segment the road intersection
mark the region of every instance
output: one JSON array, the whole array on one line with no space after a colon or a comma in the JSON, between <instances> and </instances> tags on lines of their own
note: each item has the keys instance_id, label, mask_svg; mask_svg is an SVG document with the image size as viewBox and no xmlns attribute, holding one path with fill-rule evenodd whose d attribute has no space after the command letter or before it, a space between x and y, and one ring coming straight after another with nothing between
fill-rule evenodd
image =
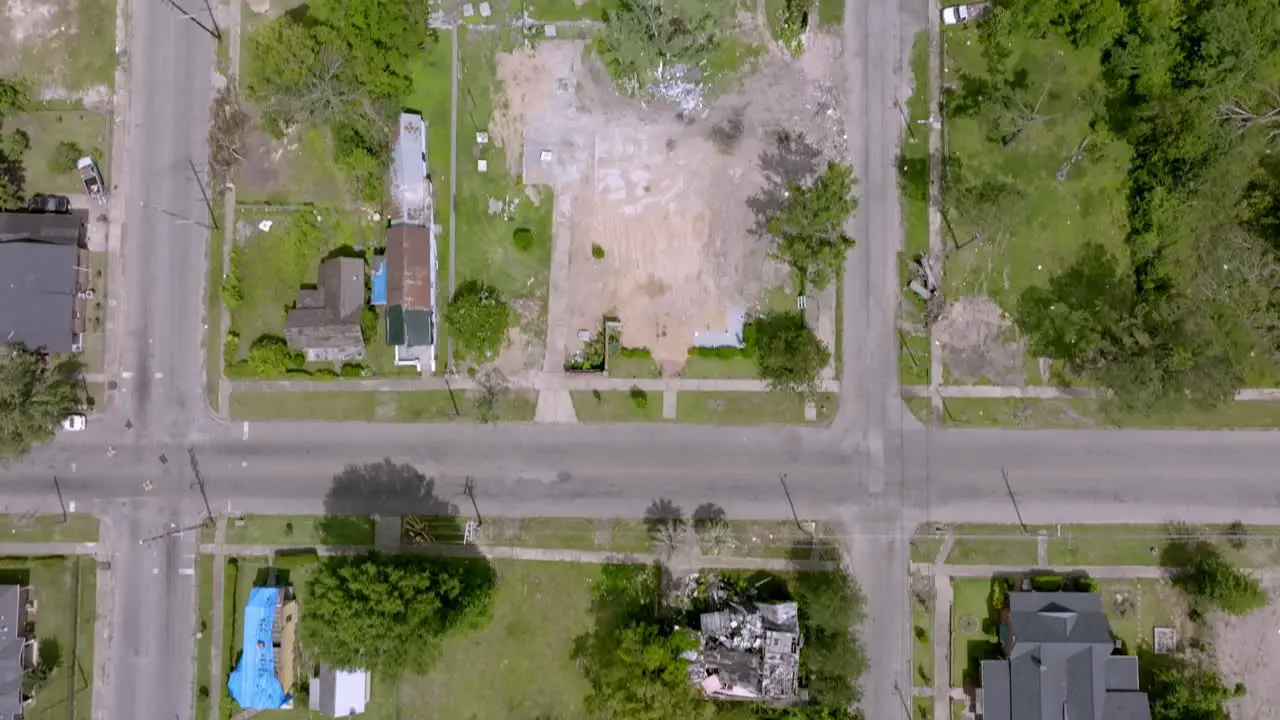
<instances>
[{"instance_id":1,"label":"road intersection","mask_svg":"<svg viewBox=\"0 0 1280 720\"><path fill-rule=\"evenodd\" d=\"M119 322L108 370L120 382L115 407L83 433L64 437L0 471L8 507L56 509L49 476L57 474L65 499L105 517L115 595L112 630L98 651L110 658L105 697L95 696L96 718L192 718L194 636L193 533L168 534L199 521L211 506L213 512L406 514L444 500L459 505L468 478L481 511L490 515L636 517L657 497L688 509L712 501L739 518L815 517L839 522L852 567L867 590L872 667L864 681L867 718L894 718L902 713L897 687L910 687L906 535L917 522L982 521L1029 522L1275 521L1280 515L1280 449L1272 434L1247 432L942 430L922 427L901 405L896 354L897 258L902 234L895 164L902 123L898 107L909 91L906 61L912 39L929 21L933 8L920 0L847 0L845 36L851 152L860 174L861 209L851 228L859 243L845 266L841 409L831 428L731 428L672 426L411 425L308 423L225 424L209 417L203 400L202 337L208 242L198 224L177 224L153 207L195 218L208 214L189 162L204 158L213 43L160 3L140 3L132 9L129 125L114 213L123 219L122 282L113 286Z\"/></svg>"}]
</instances>

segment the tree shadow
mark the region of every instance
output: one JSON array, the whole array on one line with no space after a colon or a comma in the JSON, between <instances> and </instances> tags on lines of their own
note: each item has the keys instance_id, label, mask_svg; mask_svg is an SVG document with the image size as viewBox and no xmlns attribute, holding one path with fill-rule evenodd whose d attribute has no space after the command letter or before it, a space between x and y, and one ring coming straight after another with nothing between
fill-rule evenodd
<instances>
[{"instance_id":1,"label":"tree shadow","mask_svg":"<svg viewBox=\"0 0 1280 720\"><path fill-rule=\"evenodd\" d=\"M450 517L459 515L459 506L435 495L435 479L427 476L411 465L394 463L389 457L380 462L348 466L335 477L325 500L325 519L320 528L325 535L347 533L352 516L373 516L388 508L396 508L400 515L422 515Z\"/></svg>"},{"instance_id":2,"label":"tree shadow","mask_svg":"<svg viewBox=\"0 0 1280 720\"><path fill-rule=\"evenodd\" d=\"M687 524L681 508L668 498L658 498L653 501L645 511L644 522L650 540L658 547L668 552L673 552L679 545Z\"/></svg>"},{"instance_id":3,"label":"tree shadow","mask_svg":"<svg viewBox=\"0 0 1280 720\"><path fill-rule=\"evenodd\" d=\"M746 205L754 212L755 222L750 231L755 237L768 237L767 222L782 206L792 185L806 182L814 177L822 167L823 152L801 133L784 130L777 130L772 133L773 146L760 154L759 164L765 179L765 185L756 195L748 199Z\"/></svg>"},{"instance_id":4,"label":"tree shadow","mask_svg":"<svg viewBox=\"0 0 1280 720\"><path fill-rule=\"evenodd\" d=\"M366 256L364 252L349 244L345 244L334 248L322 257L321 262L337 258L349 258L365 260Z\"/></svg>"}]
</instances>

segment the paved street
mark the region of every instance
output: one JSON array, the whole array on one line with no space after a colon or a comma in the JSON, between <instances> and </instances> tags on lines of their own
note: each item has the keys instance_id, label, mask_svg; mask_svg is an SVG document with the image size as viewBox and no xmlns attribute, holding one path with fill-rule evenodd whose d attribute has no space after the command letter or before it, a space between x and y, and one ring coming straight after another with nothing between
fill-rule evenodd
<instances>
[{"instance_id":1,"label":"paved street","mask_svg":"<svg viewBox=\"0 0 1280 720\"><path fill-rule=\"evenodd\" d=\"M115 411L109 423L121 461L149 467L123 482L141 491L144 478L151 488L145 498L118 491L115 497L136 496L101 507L110 522L103 532L111 550L111 584L116 593L110 633L99 641L99 652L110 658L104 694L94 695L95 718L190 718L193 706L194 612L194 535L159 537L189 520L181 506L191 477L185 446L189 433L205 414L201 357L203 290L206 273L207 233L199 224L210 216L194 171L204 169L214 41L165 3L131 3L128 91L119 98L118 118L125 119L123 163L116 165L111 209L124 243L111 258L124 282L113 285L114 332L107 373L120 379ZM98 465L106 450L101 445L86 466Z\"/></svg>"},{"instance_id":2,"label":"paved street","mask_svg":"<svg viewBox=\"0 0 1280 720\"><path fill-rule=\"evenodd\" d=\"M115 612L111 633L97 647L111 671L104 695L95 695L96 717L190 719L193 705L194 603L192 564L195 533L168 534L200 520L206 508L195 483L198 465L214 512L403 514L463 504L463 483L471 477L481 513L512 516L639 516L655 498L669 498L688 512L702 502L716 502L733 518L786 518L793 514L840 521L852 565L868 594L870 671L865 679L865 714L877 720L902 716L898 687L910 688L906 531L920 521L955 521L1050 522L1280 521L1280 448L1271 432L944 431L921 427L899 400L894 314L898 297L897 256L902 234L895 164L907 89L906 50L933 10L922 0L846 0L846 101L851 151L860 179L861 208L850 228L859 243L845 269L841 409L831 428L720 428L701 426L499 426L288 423L220 424L208 416L203 398L202 319L208 233L158 210L203 221L208 214L188 161L202 167L214 43L163 3L141 3L133 8L126 163L117 166L114 216L124 218L123 281L113 285L115 334L106 372L121 383L113 409L89 427L0 470L7 508L57 510L49 475L56 472L65 500L106 516Z\"/></svg>"}]
</instances>

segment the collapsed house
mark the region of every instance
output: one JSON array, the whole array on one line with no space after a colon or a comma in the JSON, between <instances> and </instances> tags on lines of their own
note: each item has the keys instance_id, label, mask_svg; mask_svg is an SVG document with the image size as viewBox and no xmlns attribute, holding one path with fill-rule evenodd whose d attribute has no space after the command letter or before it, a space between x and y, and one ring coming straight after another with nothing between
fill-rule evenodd
<instances>
[{"instance_id":1,"label":"collapsed house","mask_svg":"<svg viewBox=\"0 0 1280 720\"><path fill-rule=\"evenodd\" d=\"M796 603L757 604L749 603L732 603L730 608L700 615L701 634L699 651L688 653L690 679L708 698L731 700L761 700L777 705L786 705L798 700L799 651L802 645Z\"/></svg>"}]
</instances>

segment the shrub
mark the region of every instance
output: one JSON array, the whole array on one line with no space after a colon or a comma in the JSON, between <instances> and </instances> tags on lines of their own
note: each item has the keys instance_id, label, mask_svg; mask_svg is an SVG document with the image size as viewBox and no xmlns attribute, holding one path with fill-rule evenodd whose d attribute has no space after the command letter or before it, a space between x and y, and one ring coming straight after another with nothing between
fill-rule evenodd
<instances>
[{"instance_id":1,"label":"shrub","mask_svg":"<svg viewBox=\"0 0 1280 720\"><path fill-rule=\"evenodd\" d=\"M527 252L532 248L534 237L531 229L524 227L518 227L513 232L512 237L513 243L517 250L523 252Z\"/></svg>"},{"instance_id":2,"label":"shrub","mask_svg":"<svg viewBox=\"0 0 1280 720\"><path fill-rule=\"evenodd\" d=\"M1090 577L1081 577L1076 580L1075 585L1077 592L1096 592L1098 588L1098 585L1096 580Z\"/></svg>"},{"instance_id":3,"label":"shrub","mask_svg":"<svg viewBox=\"0 0 1280 720\"><path fill-rule=\"evenodd\" d=\"M293 570L312 565L318 562L319 558L316 550L308 547L307 549L282 553L276 555L273 560L273 566L279 569L286 570Z\"/></svg>"},{"instance_id":4,"label":"shrub","mask_svg":"<svg viewBox=\"0 0 1280 720\"><path fill-rule=\"evenodd\" d=\"M1007 588L1003 578L996 578L992 580L989 598L989 604L991 608L1000 609L1004 607L1007 595Z\"/></svg>"},{"instance_id":5,"label":"shrub","mask_svg":"<svg viewBox=\"0 0 1280 720\"><path fill-rule=\"evenodd\" d=\"M1031 579L1031 585L1034 590L1040 592L1054 592L1062 590L1063 584L1063 577L1050 575L1048 576L1036 576Z\"/></svg>"},{"instance_id":6,"label":"shrub","mask_svg":"<svg viewBox=\"0 0 1280 720\"><path fill-rule=\"evenodd\" d=\"M645 359L652 359L652 354L648 348L632 348L622 347L617 354L624 359L632 359L636 360Z\"/></svg>"},{"instance_id":7,"label":"shrub","mask_svg":"<svg viewBox=\"0 0 1280 720\"><path fill-rule=\"evenodd\" d=\"M372 343L377 336L379 318L377 310L372 306L366 306L362 312L360 324L363 341L367 344Z\"/></svg>"},{"instance_id":8,"label":"shrub","mask_svg":"<svg viewBox=\"0 0 1280 720\"><path fill-rule=\"evenodd\" d=\"M505 343L506 333L513 314L497 289L478 280L467 280L459 285L445 312L446 322L459 360L485 362L497 356Z\"/></svg>"},{"instance_id":9,"label":"shrub","mask_svg":"<svg viewBox=\"0 0 1280 720\"><path fill-rule=\"evenodd\" d=\"M338 372L330 368L320 368L311 372L311 376L315 379L320 380L324 380L337 379L339 376Z\"/></svg>"},{"instance_id":10,"label":"shrub","mask_svg":"<svg viewBox=\"0 0 1280 720\"><path fill-rule=\"evenodd\" d=\"M358 363L344 363L341 368L340 373L341 377L348 378L356 378L365 377L368 373L368 369L365 365Z\"/></svg>"},{"instance_id":11,"label":"shrub","mask_svg":"<svg viewBox=\"0 0 1280 720\"><path fill-rule=\"evenodd\" d=\"M225 368L235 364L238 357L240 341L240 335L234 330L228 332L224 341L223 354L223 362Z\"/></svg>"},{"instance_id":12,"label":"shrub","mask_svg":"<svg viewBox=\"0 0 1280 720\"><path fill-rule=\"evenodd\" d=\"M51 152L49 159L49 168L53 173L76 172L78 159L86 154L83 148L75 142L63 140L57 143Z\"/></svg>"},{"instance_id":13,"label":"shrub","mask_svg":"<svg viewBox=\"0 0 1280 720\"><path fill-rule=\"evenodd\" d=\"M629 394L631 400L636 408L642 410L647 408L648 404L648 397L647 392L637 386L633 385L630 389Z\"/></svg>"},{"instance_id":14,"label":"shrub","mask_svg":"<svg viewBox=\"0 0 1280 720\"><path fill-rule=\"evenodd\" d=\"M696 346L689 349L689 356L711 359L731 359L745 357L744 349L730 346L710 347L698 347Z\"/></svg>"},{"instance_id":15,"label":"shrub","mask_svg":"<svg viewBox=\"0 0 1280 720\"><path fill-rule=\"evenodd\" d=\"M592 243L591 253L593 258L599 260L605 258L605 252L603 248L598 244Z\"/></svg>"}]
</instances>

